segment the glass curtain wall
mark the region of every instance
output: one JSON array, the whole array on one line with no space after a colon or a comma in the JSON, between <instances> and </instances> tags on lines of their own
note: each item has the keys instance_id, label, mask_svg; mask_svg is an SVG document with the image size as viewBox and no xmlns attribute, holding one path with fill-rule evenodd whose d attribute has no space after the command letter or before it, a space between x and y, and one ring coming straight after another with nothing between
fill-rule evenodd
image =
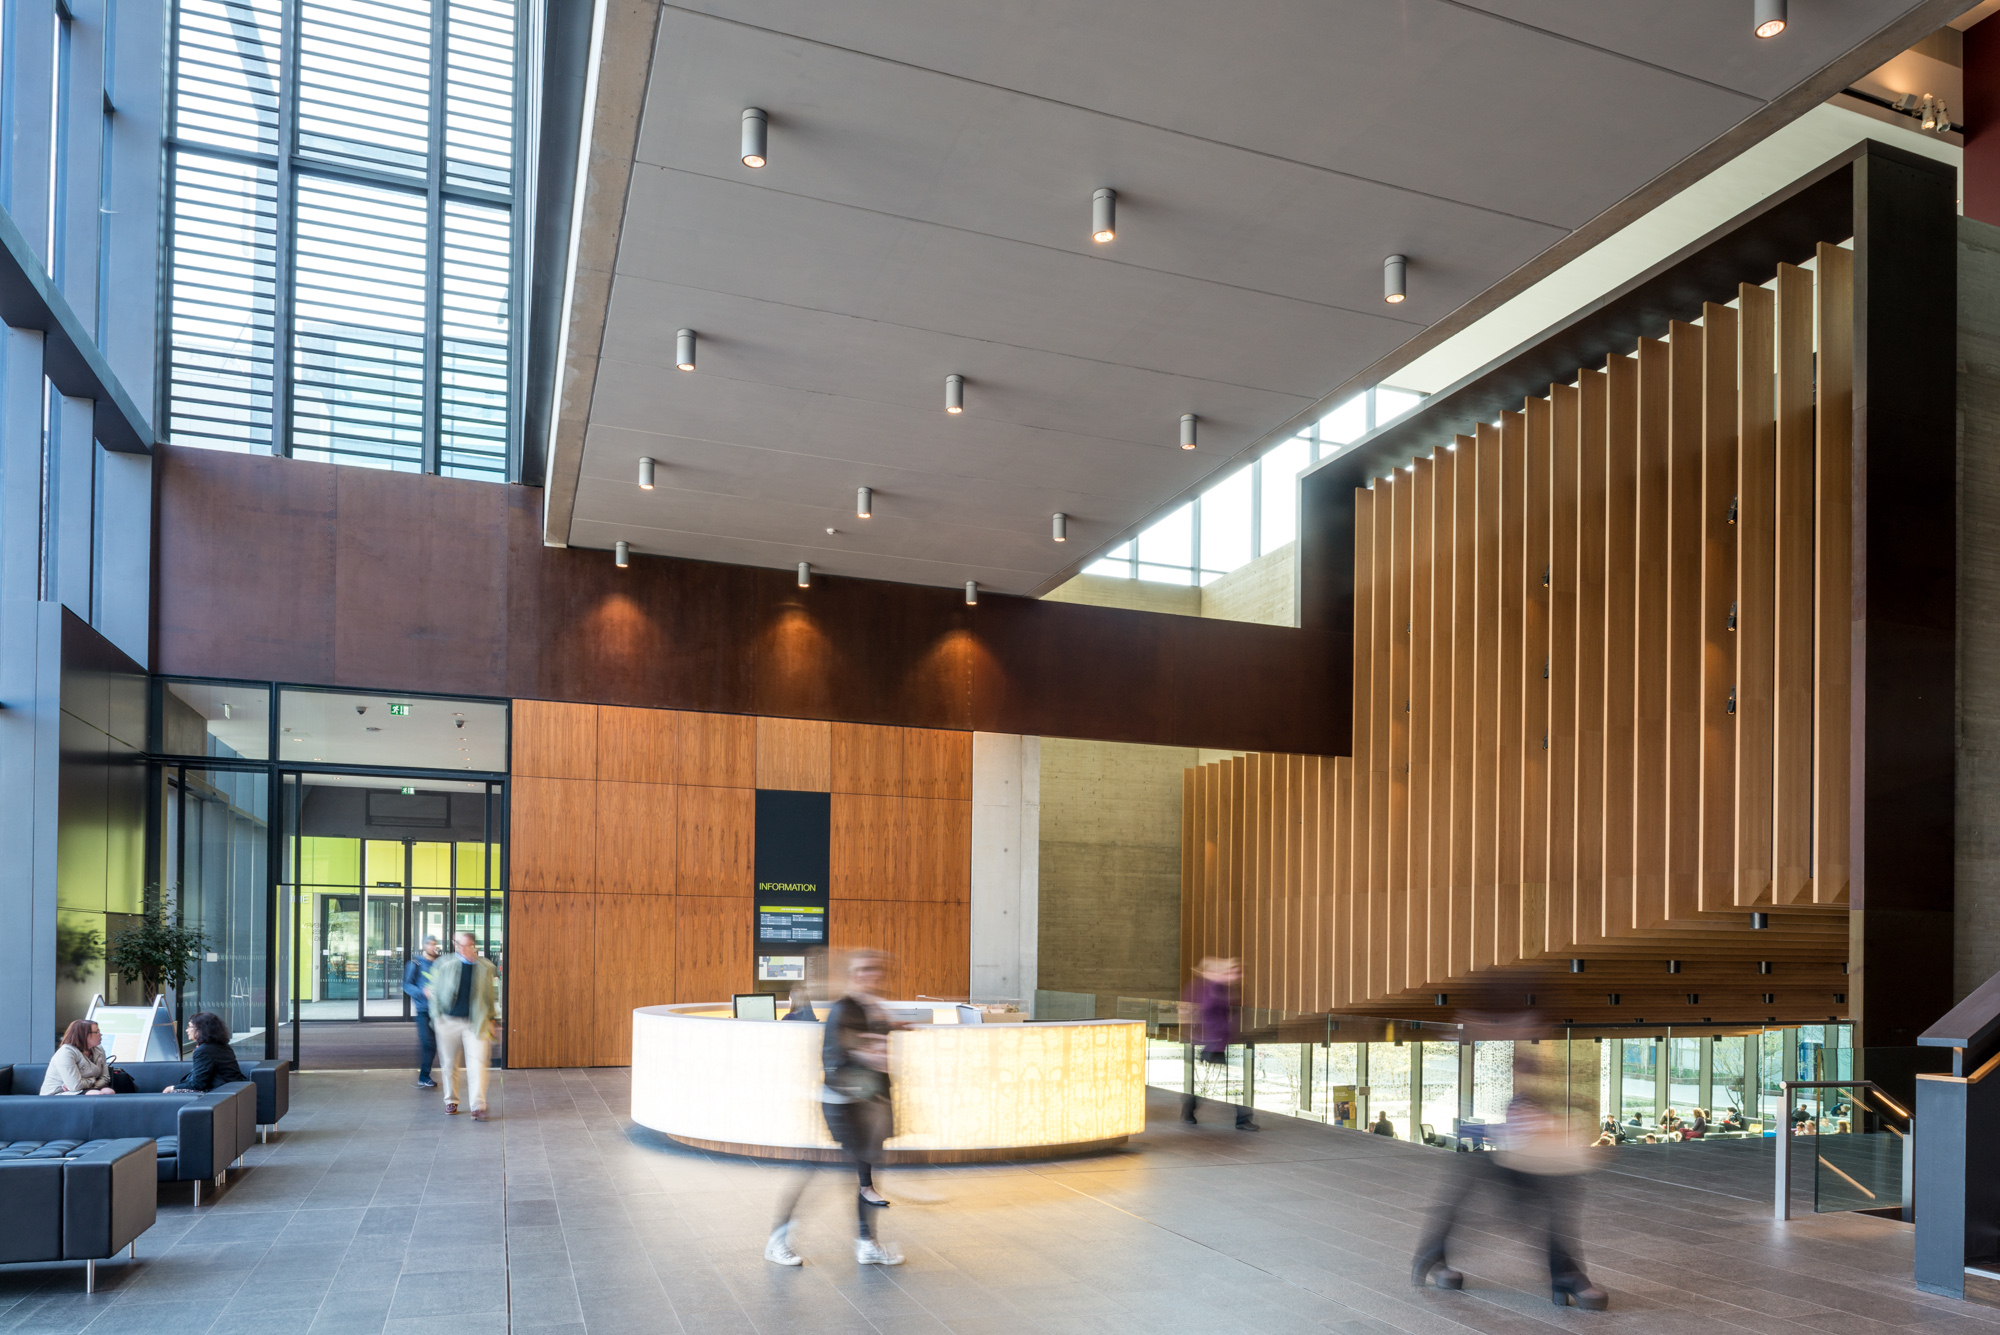
<instances>
[{"instance_id":1,"label":"glass curtain wall","mask_svg":"<svg viewBox=\"0 0 2000 1335\"><path fill-rule=\"evenodd\" d=\"M500 481L519 475L509 444L522 360L518 309L522 267L524 50L529 0L175 0L169 152L169 297L166 416L172 443Z\"/></svg>"},{"instance_id":2,"label":"glass curtain wall","mask_svg":"<svg viewBox=\"0 0 2000 1335\"><path fill-rule=\"evenodd\" d=\"M213 1012L229 1026L234 1046L247 1058L260 1059L266 1054L269 1011L268 774L257 770L224 770L165 765L158 768L164 897L183 926L199 929L207 940L192 977L176 998L181 1019L198 1012Z\"/></svg>"},{"instance_id":3,"label":"glass curtain wall","mask_svg":"<svg viewBox=\"0 0 2000 1335\"><path fill-rule=\"evenodd\" d=\"M1196 498L1159 519L1132 541L1117 546L1084 568L1088 574L1188 585L1204 585L1296 539L1298 478L1302 472L1415 406L1423 395L1380 386L1353 397L1307 429L1230 474Z\"/></svg>"}]
</instances>

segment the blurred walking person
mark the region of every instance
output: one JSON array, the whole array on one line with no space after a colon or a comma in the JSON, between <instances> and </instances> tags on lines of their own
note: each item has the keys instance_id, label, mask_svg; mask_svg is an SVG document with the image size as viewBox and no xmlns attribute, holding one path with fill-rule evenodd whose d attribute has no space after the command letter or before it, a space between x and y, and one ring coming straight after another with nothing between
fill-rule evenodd
<instances>
[{"instance_id":1,"label":"blurred walking person","mask_svg":"<svg viewBox=\"0 0 2000 1335\"><path fill-rule=\"evenodd\" d=\"M1459 1214L1480 1185L1490 1185L1505 1197L1520 1224L1539 1230L1547 1253L1553 1304L1602 1311L1608 1308L1608 1294L1590 1283L1573 1242L1577 1232L1580 1179L1589 1161L1568 1141L1559 1112L1527 1094L1517 1094L1509 1106L1498 1153L1491 1155L1451 1155L1445 1169L1449 1175L1413 1261L1411 1282L1420 1288L1430 1283L1441 1289L1462 1289L1463 1274L1446 1263L1446 1246Z\"/></svg>"},{"instance_id":2,"label":"blurred walking person","mask_svg":"<svg viewBox=\"0 0 2000 1335\"><path fill-rule=\"evenodd\" d=\"M459 1111L462 1087L469 1082L473 1121L487 1121L487 1093L491 1053L497 1015L497 972L493 964L479 954L475 935L463 930L455 935L456 954L440 958L431 965L427 990L443 1070L445 1112L455 1115Z\"/></svg>"},{"instance_id":3,"label":"blurred walking person","mask_svg":"<svg viewBox=\"0 0 2000 1335\"><path fill-rule=\"evenodd\" d=\"M878 997L886 975L887 955L863 949L849 957L847 993L830 1008L825 1021L822 1054L825 1080L819 1096L830 1133L857 1169L857 1264L893 1266L905 1260L897 1246L876 1240L872 1213L891 1204L876 1188L873 1176L887 1138L893 1134L888 1034L903 1025L889 1018ZM797 1174L785 1193L764 1253L766 1260L789 1267L804 1263L790 1242L798 1201L813 1175L810 1169Z\"/></svg>"},{"instance_id":4,"label":"blurred walking person","mask_svg":"<svg viewBox=\"0 0 2000 1335\"><path fill-rule=\"evenodd\" d=\"M1197 1061L1222 1067L1226 1084L1229 1046L1236 1041L1236 998L1242 970L1237 960L1205 956L1196 968L1186 993ZM1260 1131L1248 1105L1234 1105L1236 1130L1248 1132ZM1198 1098L1191 1090L1184 1095L1182 1121L1196 1125Z\"/></svg>"},{"instance_id":5,"label":"blurred walking person","mask_svg":"<svg viewBox=\"0 0 2000 1335\"><path fill-rule=\"evenodd\" d=\"M420 1069L417 1088L436 1088L433 1072L437 1049L435 1033L431 1021L427 988L431 968L441 953L441 945L437 936L425 936L420 954L406 963L401 990L413 999L413 1011L420 1052Z\"/></svg>"}]
</instances>

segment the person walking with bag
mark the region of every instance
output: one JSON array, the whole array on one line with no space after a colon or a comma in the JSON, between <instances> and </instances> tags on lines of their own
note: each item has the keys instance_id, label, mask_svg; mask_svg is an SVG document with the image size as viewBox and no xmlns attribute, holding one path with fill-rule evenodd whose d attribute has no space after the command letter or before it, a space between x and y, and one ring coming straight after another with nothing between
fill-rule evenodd
<instances>
[{"instance_id":1,"label":"person walking with bag","mask_svg":"<svg viewBox=\"0 0 2000 1335\"><path fill-rule=\"evenodd\" d=\"M469 1082L473 1121L487 1121L487 1094L491 1052L497 1022L497 971L492 963L479 954L474 934L462 930L455 937L456 954L442 957L431 965L427 989L431 1016L444 1074L444 1107L449 1116L460 1112L461 1086Z\"/></svg>"}]
</instances>

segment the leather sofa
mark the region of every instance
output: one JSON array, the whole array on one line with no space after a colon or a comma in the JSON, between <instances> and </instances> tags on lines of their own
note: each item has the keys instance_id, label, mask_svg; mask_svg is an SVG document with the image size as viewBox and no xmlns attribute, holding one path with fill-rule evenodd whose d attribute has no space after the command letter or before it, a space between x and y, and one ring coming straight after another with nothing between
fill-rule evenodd
<instances>
[{"instance_id":1,"label":"leather sofa","mask_svg":"<svg viewBox=\"0 0 2000 1335\"><path fill-rule=\"evenodd\" d=\"M261 1135L288 1113L291 1069L290 1060L272 1059L241 1064L256 1090L256 1104L253 1126ZM145 1063L118 1063L119 1068L132 1076L139 1093L156 1093L179 1080L190 1068L187 1062L149 1062ZM46 1066L21 1065L10 1068L0 1068L0 1094L38 1094L46 1071Z\"/></svg>"},{"instance_id":2,"label":"leather sofa","mask_svg":"<svg viewBox=\"0 0 2000 1335\"><path fill-rule=\"evenodd\" d=\"M45 1065L0 1066L0 1103L0 1142L146 1138L157 1142L157 1180L194 1182L196 1205L200 1203L201 1183L219 1178L254 1143L258 1104L254 1083L232 1083L208 1094L155 1093L151 1092L105 1096L38 1096ZM151 1067L166 1068L172 1063L154 1063Z\"/></svg>"},{"instance_id":3,"label":"leather sofa","mask_svg":"<svg viewBox=\"0 0 2000 1335\"><path fill-rule=\"evenodd\" d=\"M131 1246L156 1221L156 1148L152 1139L130 1137L79 1141L73 1138L21 1139L0 1134L0 1262L23 1263L83 1260L86 1264L86 1292L94 1292L96 1262Z\"/></svg>"}]
</instances>

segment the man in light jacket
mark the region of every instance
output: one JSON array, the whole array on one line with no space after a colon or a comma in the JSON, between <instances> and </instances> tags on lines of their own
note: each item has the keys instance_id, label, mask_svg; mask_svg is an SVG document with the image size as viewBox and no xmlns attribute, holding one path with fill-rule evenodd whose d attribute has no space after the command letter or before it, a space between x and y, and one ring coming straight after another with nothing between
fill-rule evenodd
<instances>
[{"instance_id":1,"label":"man in light jacket","mask_svg":"<svg viewBox=\"0 0 2000 1335\"><path fill-rule=\"evenodd\" d=\"M487 1089L491 1047L497 1026L497 969L478 953L476 937L469 931L460 931L455 938L456 954L439 958L430 968L427 987L431 1017L443 1070L446 1114L459 1112L461 1086L469 1076L473 1120L487 1121Z\"/></svg>"}]
</instances>

